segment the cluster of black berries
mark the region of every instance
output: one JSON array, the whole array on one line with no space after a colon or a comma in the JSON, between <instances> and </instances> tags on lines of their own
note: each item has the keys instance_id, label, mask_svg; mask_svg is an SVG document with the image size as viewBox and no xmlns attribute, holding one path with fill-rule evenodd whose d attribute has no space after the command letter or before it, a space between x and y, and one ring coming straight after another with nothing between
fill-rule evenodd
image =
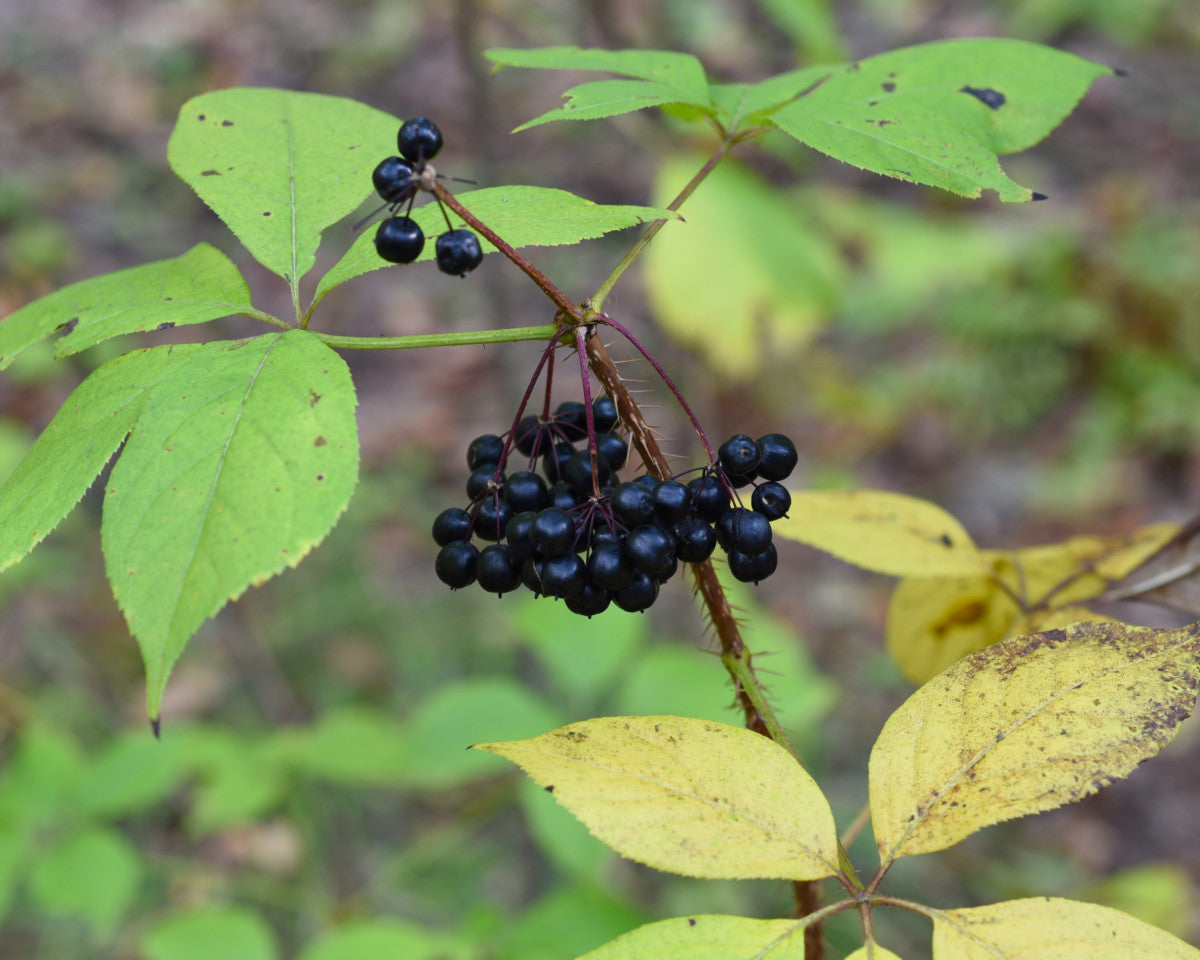
<instances>
[{"instance_id":1,"label":"cluster of black berries","mask_svg":"<svg viewBox=\"0 0 1200 960\"><path fill-rule=\"evenodd\" d=\"M374 187L393 214L407 201L408 207L404 215L393 215L379 224L374 241L378 256L390 262L404 264L413 262L424 249L425 237L421 228L409 215L416 192L430 189L437 174L428 163L443 147L443 137L437 126L427 118L417 117L404 122L397 133L399 156L388 157L379 163L372 174ZM448 229L436 239L436 261L440 271L453 275L464 276L480 264L483 256L478 238L468 229Z\"/></svg>"},{"instance_id":2,"label":"cluster of black berries","mask_svg":"<svg viewBox=\"0 0 1200 960\"><path fill-rule=\"evenodd\" d=\"M591 617L613 604L631 613L648 609L681 563L703 563L720 545L734 578L756 583L774 572L778 560L769 523L787 514L791 497L781 483L797 464L797 451L788 437L774 432L756 440L739 433L721 445L716 459L687 483L642 475L623 483L616 474L625 464L629 448L617 431L618 414L610 397L597 398L591 408L597 438L594 464L590 444L575 445L587 435L585 404L564 402L550 418L524 417L508 436L480 435L467 447L469 507L445 509L433 522L433 538L441 548L434 565L438 577L453 589L475 583L499 595L524 586L537 595L561 598L572 612ZM528 458L528 468L508 474L506 467L513 449ZM742 505L739 489L752 485L749 508ZM480 550L471 538L487 543Z\"/></svg>"}]
</instances>

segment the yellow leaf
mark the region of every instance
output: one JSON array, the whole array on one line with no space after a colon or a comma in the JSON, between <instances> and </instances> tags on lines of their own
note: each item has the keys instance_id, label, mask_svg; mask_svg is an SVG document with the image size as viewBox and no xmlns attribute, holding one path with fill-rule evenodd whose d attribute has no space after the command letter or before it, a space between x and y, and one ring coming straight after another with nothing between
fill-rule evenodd
<instances>
[{"instance_id":1,"label":"yellow leaf","mask_svg":"<svg viewBox=\"0 0 1200 960\"><path fill-rule=\"evenodd\" d=\"M1061 543L1037 546L1015 551L980 551L984 566L983 576L910 577L898 584L889 604L886 632L886 648L906 679L921 684L958 660L1005 637L1049 629L1084 620L1103 621L1109 620L1078 605L1106 592L1112 581L1139 565L1175 533L1177 525L1159 524L1143 527L1129 535L1109 538L1077 537ZM1025 616L1016 598L1020 598L1029 614Z\"/></svg>"},{"instance_id":2,"label":"yellow leaf","mask_svg":"<svg viewBox=\"0 0 1200 960\"><path fill-rule=\"evenodd\" d=\"M897 954L873 942L869 942L845 957L845 960L903 960Z\"/></svg>"},{"instance_id":3,"label":"yellow leaf","mask_svg":"<svg viewBox=\"0 0 1200 960\"><path fill-rule=\"evenodd\" d=\"M930 502L894 492L875 490L793 492L788 516L773 524L777 534L815 547L865 569L896 576L967 576L988 571L987 563L965 529L953 516Z\"/></svg>"},{"instance_id":4,"label":"yellow leaf","mask_svg":"<svg viewBox=\"0 0 1200 960\"><path fill-rule=\"evenodd\" d=\"M982 649L1002 639L1020 612L1017 603L994 582L983 577L914 577L901 581L893 592L888 609L885 641L888 652L906 679L916 684L925 682L965 656Z\"/></svg>"},{"instance_id":5,"label":"yellow leaf","mask_svg":"<svg viewBox=\"0 0 1200 960\"><path fill-rule=\"evenodd\" d=\"M644 925L582 956L577 960L747 960L804 960L805 953L803 931L807 924L802 920L761 920L735 916L698 914L694 916L674 918Z\"/></svg>"},{"instance_id":6,"label":"yellow leaf","mask_svg":"<svg viewBox=\"0 0 1200 960\"><path fill-rule=\"evenodd\" d=\"M779 744L748 730L714 722L667 716L603 718L576 723L530 739L476 746L513 761L585 824L592 833L622 855L665 871L707 878L771 878L812 880L837 873L836 831L829 804L809 774Z\"/></svg>"},{"instance_id":7,"label":"yellow leaf","mask_svg":"<svg viewBox=\"0 0 1200 960\"><path fill-rule=\"evenodd\" d=\"M897 857L944 849L989 824L1050 809L1090 794L1129 773L1138 763L1159 751L1174 735L1176 726L1192 712L1199 687L1200 623L1170 631L1085 622L1062 630L1004 640L959 662L919 689L889 718L872 750L869 765L870 807L877 844L884 864Z\"/></svg>"},{"instance_id":8,"label":"yellow leaf","mask_svg":"<svg viewBox=\"0 0 1200 960\"><path fill-rule=\"evenodd\" d=\"M933 960L1124 960L1200 960L1200 951L1166 932L1111 908L1058 898L1043 897L1009 901L978 907L934 913Z\"/></svg>"}]
</instances>

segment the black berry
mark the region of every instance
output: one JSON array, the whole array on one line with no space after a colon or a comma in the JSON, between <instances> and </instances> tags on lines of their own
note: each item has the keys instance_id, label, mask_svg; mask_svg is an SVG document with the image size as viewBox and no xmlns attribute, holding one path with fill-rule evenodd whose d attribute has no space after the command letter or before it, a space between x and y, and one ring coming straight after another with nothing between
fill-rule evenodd
<instances>
[{"instance_id":1,"label":"black berry","mask_svg":"<svg viewBox=\"0 0 1200 960\"><path fill-rule=\"evenodd\" d=\"M473 439L467 448L467 462L470 470L475 471L487 464L499 464L504 451L504 442L502 438L494 434L484 434Z\"/></svg>"},{"instance_id":2,"label":"black berry","mask_svg":"<svg viewBox=\"0 0 1200 960\"><path fill-rule=\"evenodd\" d=\"M417 190L414 169L409 163L398 157L388 157L379 163L372 174L373 185L382 199L390 205L398 205L411 198Z\"/></svg>"},{"instance_id":3,"label":"black berry","mask_svg":"<svg viewBox=\"0 0 1200 960\"><path fill-rule=\"evenodd\" d=\"M736 434L721 445L718 451L718 457L722 466L730 477L746 476L752 474L759 462L761 454L758 445L748 436L744 434Z\"/></svg>"},{"instance_id":4,"label":"black berry","mask_svg":"<svg viewBox=\"0 0 1200 960\"><path fill-rule=\"evenodd\" d=\"M625 552L635 567L662 583L674 569L676 544L675 538L667 531L657 525L644 524L630 531L625 543Z\"/></svg>"},{"instance_id":5,"label":"black berry","mask_svg":"<svg viewBox=\"0 0 1200 960\"><path fill-rule=\"evenodd\" d=\"M614 401L609 396L601 396L594 399L592 405L594 426L598 433L608 432L615 428L619 419L618 412Z\"/></svg>"},{"instance_id":6,"label":"black berry","mask_svg":"<svg viewBox=\"0 0 1200 960\"><path fill-rule=\"evenodd\" d=\"M591 583L598 587L611 591L621 589L628 585L633 578L635 568L630 560L625 556L621 546L614 541L595 546L588 561L588 570Z\"/></svg>"},{"instance_id":7,"label":"black berry","mask_svg":"<svg viewBox=\"0 0 1200 960\"><path fill-rule=\"evenodd\" d=\"M619 519L631 527L647 523L655 517L655 499L653 494L643 486L633 482L626 482L617 486L611 495L611 505L614 512Z\"/></svg>"},{"instance_id":8,"label":"black berry","mask_svg":"<svg viewBox=\"0 0 1200 960\"><path fill-rule=\"evenodd\" d=\"M656 513L660 520L670 525L681 520L688 515L691 505L692 494L687 486L677 481L667 480L656 485L653 491Z\"/></svg>"},{"instance_id":9,"label":"black berry","mask_svg":"<svg viewBox=\"0 0 1200 960\"><path fill-rule=\"evenodd\" d=\"M446 231L438 237L435 246L437 266L442 272L452 275L465 276L481 263L483 256L479 241L472 231L464 229Z\"/></svg>"},{"instance_id":10,"label":"black berry","mask_svg":"<svg viewBox=\"0 0 1200 960\"><path fill-rule=\"evenodd\" d=\"M597 449L614 471L620 470L625 464L628 453L628 446L625 440L618 434L614 432L609 432L597 437Z\"/></svg>"},{"instance_id":11,"label":"black berry","mask_svg":"<svg viewBox=\"0 0 1200 960\"><path fill-rule=\"evenodd\" d=\"M538 553L544 556L553 556L565 554L572 549L574 542L574 524L570 516L562 510L552 507L540 511L530 526L530 539Z\"/></svg>"},{"instance_id":12,"label":"black berry","mask_svg":"<svg viewBox=\"0 0 1200 960\"><path fill-rule=\"evenodd\" d=\"M609 606L611 599L609 591L589 583L584 586L580 593L565 599L565 605L575 614L590 617L602 612Z\"/></svg>"},{"instance_id":13,"label":"black berry","mask_svg":"<svg viewBox=\"0 0 1200 960\"><path fill-rule=\"evenodd\" d=\"M540 569L542 592L557 598L570 598L582 592L587 583L587 570L582 559L575 553L566 553L548 557L540 563Z\"/></svg>"},{"instance_id":14,"label":"black berry","mask_svg":"<svg viewBox=\"0 0 1200 960\"><path fill-rule=\"evenodd\" d=\"M712 525L696 515L679 521L673 529L677 539L676 556L680 561L691 563L701 563L710 557L717 543L716 531Z\"/></svg>"},{"instance_id":15,"label":"black berry","mask_svg":"<svg viewBox=\"0 0 1200 960\"><path fill-rule=\"evenodd\" d=\"M766 480L779 481L788 478L798 461L798 453L792 441L786 436L780 433L771 433L759 438L757 442L760 452L760 460L756 470L758 475Z\"/></svg>"},{"instance_id":16,"label":"black berry","mask_svg":"<svg viewBox=\"0 0 1200 960\"><path fill-rule=\"evenodd\" d=\"M406 264L418 259L423 249L425 240L421 227L408 217L398 216L383 220L377 228L374 241L377 253L383 259L393 263Z\"/></svg>"},{"instance_id":17,"label":"black berry","mask_svg":"<svg viewBox=\"0 0 1200 960\"><path fill-rule=\"evenodd\" d=\"M464 540L469 537L471 526L471 517L468 512L460 508L448 508L437 515L433 523L432 532L434 541L440 546L444 546L451 542Z\"/></svg>"},{"instance_id":18,"label":"black berry","mask_svg":"<svg viewBox=\"0 0 1200 960\"><path fill-rule=\"evenodd\" d=\"M761 514L770 522L784 517L791 504L791 498L789 493L783 485L773 480L758 484L752 495L752 507L755 512Z\"/></svg>"},{"instance_id":19,"label":"black berry","mask_svg":"<svg viewBox=\"0 0 1200 960\"><path fill-rule=\"evenodd\" d=\"M435 562L435 572L439 579L453 589L465 587L475 581L479 553L478 549L467 541L454 541L443 546L439 552Z\"/></svg>"},{"instance_id":20,"label":"black berry","mask_svg":"<svg viewBox=\"0 0 1200 960\"><path fill-rule=\"evenodd\" d=\"M736 550L728 551L727 558L730 571L735 578L740 581L757 583L771 575L777 567L777 552L774 544L770 544L763 552L755 555L749 555Z\"/></svg>"},{"instance_id":21,"label":"black berry","mask_svg":"<svg viewBox=\"0 0 1200 960\"><path fill-rule=\"evenodd\" d=\"M502 539L506 528L514 512L507 502L501 496L492 495L485 498L478 508L474 533L481 539L491 541L498 541Z\"/></svg>"},{"instance_id":22,"label":"black berry","mask_svg":"<svg viewBox=\"0 0 1200 960\"><path fill-rule=\"evenodd\" d=\"M544 480L536 473L529 471L521 471L508 476L504 488L504 496L514 511L538 511L549 506L549 494Z\"/></svg>"},{"instance_id":23,"label":"black berry","mask_svg":"<svg viewBox=\"0 0 1200 960\"><path fill-rule=\"evenodd\" d=\"M426 117L415 117L404 122L399 130L397 139L399 152L404 159L415 165L420 165L434 158L443 146L443 137L437 126Z\"/></svg>"},{"instance_id":24,"label":"black berry","mask_svg":"<svg viewBox=\"0 0 1200 960\"><path fill-rule=\"evenodd\" d=\"M728 512L717 522L716 529L718 541L727 553L738 552L750 555L761 554L771 543L771 530L768 520L762 515L751 510L738 507Z\"/></svg>"},{"instance_id":25,"label":"black berry","mask_svg":"<svg viewBox=\"0 0 1200 960\"><path fill-rule=\"evenodd\" d=\"M626 587L613 592L612 600L619 608L628 612L641 612L652 606L658 595L659 585L653 578L641 571L635 571L632 580Z\"/></svg>"},{"instance_id":26,"label":"black berry","mask_svg":"<svg viewBox=\"0 0 1200 960\"><path fill-rule=\"evenodd\" d=\"M512 555L510 548L503 544L491 544L483 549L478 556L476 567L476 574L479 585L485 590L499 595L516 589L521 584L520 571L520 561Z\"/></svg>"}]
</instances>

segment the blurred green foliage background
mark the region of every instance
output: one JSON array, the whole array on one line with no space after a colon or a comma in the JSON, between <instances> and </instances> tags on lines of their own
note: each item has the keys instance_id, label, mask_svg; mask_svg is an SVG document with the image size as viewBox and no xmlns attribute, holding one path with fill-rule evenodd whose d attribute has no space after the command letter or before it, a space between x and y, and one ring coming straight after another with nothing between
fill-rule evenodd
<instances>
[{"instance_id":1,"label":"blurred green foliage background","mask_svg":"<svg viewBox=\"0 0 1200 960\"><path fill-rule=\"evenodd\" d=\"M606 306L652 345L715 436L785 430L803 450L796 484L880 486L936 500L963 520L982 546L1012 547L1195 515L1200 468L1200 9L1185 0L861 0L833 5L814 0L453 0L8 0L0 9L0 316L66 283L212 242L239 260L262 308L286 310L286 297L167 168L164 148L180 104L195 93L236 84L278 86L353 97L403 116L429 114L447 134L439 168L483 183L558 186L602 203L659 203L713 145L705 128L656 113L507 134L585 76L487 69L483 48L567 44L688 50L723 80L755 80L789 68L943 38L993 35L1047 42L1128 71L1100 82L1058 132L1005 168L1051 200L1019 207L953 198L858 172L771 135L743 148L694 198L714 215L700 236L668 228ZM791 894L784 884L688 882L619 861L507 766L463 748L609 713L679 713L737 722L730 692L686 589L676 584L646 618L613 613L585 624L550 603L444 592L432 576L429 519L459 499L470 437L504 429L535 359L514 346L354 356L365 464L361 488L330 541L300 567L221 613L190 646L168 691L161 745L143 722L140 662L102 575L96 489L67 523L0 583L0 958L439 958L548 960L573 957L648 919L704 911L786 916ZM988 831L939 856L897 864L892 891L949 906L1052 893L1116 904L1195 941L1197 739L1189 734L1133 778L1069 809ZM777 703L844 826L865 802L865 757L882 721L908 692L881 650L889 583L790 544L775 580L738 596ZM368 275L331 296L332 332L372 335L549 322L545 301L503 262L492 258L467 283L449 282L427 266ZM8 470L83 375L133 339L61 363L30 349L0 382L0 473ZM536 260L572 297L588 296L633 238L624 233L577 248L539 252ZM687 311L678 284L701 251L727 249L705 276L712 301L737 305L726 321ZM920 956L928 931L907 916L884 921L884 944ZM675 454L699 455L665 396L646 393ZM342 226L329 233L321 262L331 264L353 235ZM852 929L832 924L833 955L853 944ZM851 851L869 868L874 857L868 838ZM246 321L225 321L222 335L245 333Z\"/></svg>"}]
</instances>

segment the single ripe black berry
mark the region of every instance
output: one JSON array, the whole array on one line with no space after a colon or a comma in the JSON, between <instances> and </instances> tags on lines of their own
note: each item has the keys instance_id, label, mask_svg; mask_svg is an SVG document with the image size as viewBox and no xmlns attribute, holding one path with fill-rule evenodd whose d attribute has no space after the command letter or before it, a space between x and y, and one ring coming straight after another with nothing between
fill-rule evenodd
<instances>
[{"instance_id":1,"label":"single ripe black berry","mask_svg":"<svg viewBox=\"0 0 1200 960\"><path fill-rule=\"evenodd\" d=\"M554 419L557 424L564 429L565 435L569 438L580 438L586 434L586 413L584 403L577 401L565 401L556 408L554 415Z\"/></svg>"},{"instance_id":2,"label":"single ripe black berry","mask_svg":"<svg viewBox=\"0 0 1200 960\"><path fill-rule=\"evenodd\" d=\"M561 481L552 485L548 491L550 506L565 512L571 510L580 505L582 501L566 483Z\"/></svg>"},{"instance_id":3,"label":"single ripe black berry","mask_svg":"<svg viewBox=\"0 0 1200 960\"><path fill-rule=\"evenodd\" d=\"M798 461L798 453L792 441L786 436L780 433L771 433L759 438L757 442L760 452L760 460L756 470L758 475L766 480L779 481L788 478Z\"/></svg>"},{"instance_id":4,"label":"single ripe black berry","mask_svg":"<svg viewBox=\"0 0 1200 960\"><path fill-rule=\"evenodd\" d=\"M761 454L758 446L753 439L744 434L736 434L723 443L718 450L718 457L722 466L730 477L746 476L752 474L759 462Z\"/></svg>"},{"instance_id":5,"label":"single ripe black berry","mask_svg":"<svg viewBox=\"0 0 1200 960\"><path fill-rule=\"evenodd\" d=\"M539 566L541 578L541 592L556 598L567 598L575 596L582 592L588 581L586 565L576 553L564 553L546 557Z\"/></svg>"},{"instance_id":6,"label":"single ripe black berry","mask_svg":"<svg viewBox=\"0 0 1200 960\"><path fill-rule=\"evenodd\" d=\"M554 556L566 554L572 550L574 543L574 524L572 518L562 510L551 507L540 511L530 526L530 539L538 553L543 556Z\"/></svg>"},{"instance_id":7,"label":"single ripe black berry","mask_svg":"<svg viewBox=\"0 0 1200 960\"><path fill-rule=\"evenodd\" d=\"M691 505L692 493L686 485L674 480L667 480L655 485L653 492L656 513L659 519L669 526L681 520L688 515Z\"/></svg>"},{"instance_id":8,"label":"single ripe black berry","mask_svg":"<svg viewBox=\"0 0 1200 960\"><path fill-rule=\"evenodd\" d=\"M653 578L640 570L635 572L631 581L626 587L613 592L612 600L619 608L628 612L640 612L649 608L657 598L659 590L659 583Z\"/></svg>"},{"instance_id":9,"label":"single ripe black berry","mask_svg":"<svg viewBox=\"0 0 1200 960\"><path fill-rule=\"evenodd\" d=\"M593 419L597 433L603 433L611 431L615 428L619 420L619 417L615 402L607 395L595 398L592 403Z\"/></svg>"},{"instance_id":10,"label":"single ripe black berry","mask_svg":"<svg viewBox=\"0 0 1200 960\"><path fill-rule=\"evenodd\" d=\"M565 598L565 606L575 614L591 617L602 612L609 606L611 599L610 592L588 582L579 593L574 596Z\"/></svg>"},{"instance_id":11,"label":"single ripe black berry","mask_svg":"<svg viewBox=\"0 0 1200 960\"><path fill-rule=\"evenodd\" d=\"M393 263L405 264L413 262L422 252L425 240L422 230L416 222L405 216L396 216L381 221L376 231L374 242L377 253L383 259Z\"/></svg>"},{"instance_id":12,"label":"single ripe black berry","mask_svg":"<svg viewBox=\"0 0 1200 960\"><path fill-rule=\"evenodd\" d=\"M745 508L738 507L731 510L720 518L716 525L716 529L718 541L727 553L738 552L749 555L761 554L771 543L772 535L769 521L760 514Z\"/></svg>"},{"instance_id":13,"label":"single ripe black berry","mask_svg":"<svg viewBox=\"0 0 1200 960\"><path fill-rule=\"evenodd\" d=\"M593 493L593 478L591 457L589 451L585 449L574 452L564 465L563 478L578 496L588 497ZM612 469L604 456L596 456L596 477L599 486L605 485L611 479Z\"/></svg>"},{"instance_id":14,"label":"single ripe black berry","mask_svg":"<svg viewBox=\"0 0 1200 960\"><path fill-rule=\"evenodd\" d=\"M443 137L438 127L426 117L414 117L404 122L399 130L397 139L399 152L403 158L412 164L419 165L434 158L443 146Z\"/></svg>"},{"instance_id":15,"label":"single ripe black berry","mask_svg":"<svg viewBox=\"0 0 1200 960\"><path fill-rule=\"evenodd\" d=\"M497 477L497 469L494 463L485 463L469 475L466 485L467 497L473 500L492 487L493 481L498 488L505 483L505 475L501 471Z\"/></svg>"},{"instance_id":16,"label":"single ripe black berry","mask_svg":"<svg viewBox=\"0 0 1200 960\"><path fill-rule=\"evenodd\" d=\"M553 445L543 449L544 456L543 461L543 470L547 478L553 483L565 480L565 472L567 463L576 451L573 445L566 441L557 441Z\"/></svg>"},{"instance_id":17,"label":"single ripe black berry","mask_svg":"<svg viewBox=\"0 0 1200 960\"><path fill-rule=\"evenodd\" d=\"M755 512L761 514L769 521L774 521L785 516L791 504L790 494L782 484L774 481L768 481L759 484L755 489L752 495L752 507Z\"/></svg>"},{"instance_id":18,"label":"single ripe black berry","mask_svg":"<svg viewBox=\"0 0 1200 960\"><path fill-rule=\"evenodd\" d=\"M778 560L776 547L772 542L763 552L753 555L746 554L736 550L728 551L727 558L730 571L735 578L740 581L757 583L771 575L776 569Z\"/></svg>"},{"instance_id":19,"label":"single ripe black berry","mask_svg":"<svg viewBox=\"0 0 1200 960\"><path fill-rule=\"evenodd\" d=\"M505 544L490 544L481 551L477 559L476 574L479 585L485 590L499 595L516 589L521 584L520 571L520 560L512 555L510 547Z\"/></svg>"},{"instance_id":20,"label":"single ripe black berry","mask_svg":"<svg viewBox=\"0 0 1200 960\"><path fill-rule=\"evenodd\" d=\"M607 542L596 545L593 540L593 549L588 561L588 569L590 581L595 586L609 591L621 589L628 585L633 578L635 569L631 561L625 556L621 545L616 542Z\"/></svg>"},{"instance_id":21,"label":"single ripe black berry","mask_svg":"<svg viewBox=\"0 0 1200 960\"><path fill-rule=\"evenodd\" d=\"M717 543L716 531L712 525L697 516L690 516L678 522L673 531L677 539L676 556L680 561L691 563L701 563L710 557Z\"/></svg>"},{"instance_id":22,"label":"single ripe black berry","mask_svg":"<svg viewBox=\"0 0 1200 960\"><path fill-rule=\"evenodd\" d=\"M489 495L480 504L477 512L474 530L475 535L483 540L492 541L500 541L504 536L504 532L514 512L501 495Z\"/></svg>"},{"instance_id":23,"label":"single ripe black berry","mask_svg":"<svg viewBox=\"0 0 1200 960\"><path fill-rule=\"evenodd\" d=\"M631 527L651 522L655 514L655 496L643 486L634 482L627 482L616 486L611 495L611 506L618 519Z\"/></svg>"},{"instance_id":24,"label":"single ripe black berry","mask_svg":"<svg viewBox=\"0 0 1200 960\"><path fill-rule=\"evenodd\" d=\"M470 470L475 471L487 464L499 464L504 451L504 442L502 438L494 434L484 434L473 439L467 448L467 462Z\"/></svg>"},{"instance_id":25,"label":"single ripe black berry","mask_svg":"<svg viewBox=\"0 0 1200 960\"><path fill-rule=\"evenodd\" d=\"M514 511L539 511L549 505L549 494L544 480L536 473L529 471L520 471L508 476L504 488L504 496Z\"/></svg>"},{"instance_id":26,"label":"single ripe black berry","mask_svg":"<svg viewBox=\"0 0 1200 960\"><path fill-rule=\"evenodd\" d=\"M644 524L637 527L628 534L624 547L626 554L636 568L649 575L659 582L663 582L674 572L676 543L674 536L668 531L655 524Z\"/></svg>"},{"instance_id":27,"label":"single ripe black berry","mask_svg":"<svg viewBox=\"0 0 1200 960\"><path fill-rule=\"evenodd\" d=\"M511 517L504 530L506 540L510 548L510 552L516 559L523 560L536 556L536 549L532 542L530 534L532 523L538 514L532 511L521 511Z\"/></svg>"},{"instance_id":28,"label":"single ripe black berry","mask_svg":"<svg viewBox=\"0 0 1200 960\"><path fill-rule=\"evenodd\" d=\"M373 185L382 199L390 205L398 205L409 199L416 193L417 187L414 168L406 161L394 156L386 158L377 165L372 175Z\"/></svg>"},{"instance_id":29,"label":"single ripe black berry","mask_svg":"<svg viewBox=\"0 0 1200 960\"><path fill-rule=\"evenodd\" d=\"M620 470L625 464L628 454L628 446L626 442L618 433L610 432L597 436L597 450L608 463L613 471Z\"/></svg>"},{"instance_id":30,"label":"single ripe black berry","mask_svg":"<svg viewBox=\"0 0 1200 960\"><path fill-rule=\"evenodd\" d=\"M440 546L444 546L451 542L468 539L471 528L471 517L468 512L460 508L448 508L437 515L433 523L432 532L434 541Z\"/></svg>"},{"instance_id":31,"label":"single ripe black berry","mask_svg":"<svg viewBox=\"0 0 1200 960\"><path fill-rule=\"evenodd\" d=\"M478 549L468 541L452 541L441 548L435 561L435 572L439 579L453 589L469 586L476 579L477 563L479 555Z\"/></svg>"},{"instance_id":32,"label":"single ripe black berry","mask_svg":"<svg viewBox=\"0 0 1200 960\"><path fill-rule=\"evenodd\" d=\"M465 276L481 263L483 256L479 241L472 231L464 229L446 231L438 237L435 246L437 266L443 273L460 276Z\"/></svg>"},{"instance_id":33,"label":"single ripe black berry","mask_svg":"<svg viewBox=\"0 0 1200 960\"><path fill-rule=\"evenodd\" d=\"M716 476L709 474L694 479L687 484L692 492L692 502L695 515L710 523L717 522L731 507L728 491Z\"/></svg>"}]
</instances>

